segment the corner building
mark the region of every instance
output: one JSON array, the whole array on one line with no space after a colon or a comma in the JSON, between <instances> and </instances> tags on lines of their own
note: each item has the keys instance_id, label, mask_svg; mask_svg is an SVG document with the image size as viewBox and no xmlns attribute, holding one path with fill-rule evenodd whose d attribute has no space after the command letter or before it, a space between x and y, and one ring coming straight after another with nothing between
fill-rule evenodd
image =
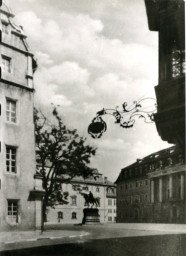
<instances>
[{"instance_id":1,"label":"corner building","mask_svg":"<svg viewBox=\"0 0 186 256\"><path fill-rule=\"evenodd\" d=\"M156 126L158 133L163 140L169 142L167 143L175 144L180 147L185 155L185 0L145 0L145 3L149 30L158 33L159 43L158 41L159 49L159 77L158 85L155 86L155 90L157 101L157 112L154 116Z\"/></svg>"},{"instance_id":2,"label":"corner building","mask_svg":"<svg viewBox=\"0 0 186 256\"><path fill-rule=\"evenodd\" d=\"M35 169L35 144L33 114L33 98L34 94L33 79L33 74L37 66L33 56L28 47L25 34L22 27L15 25L12 20L14 16L8 7L4 4L0 7L1 21L0 25L2 37L0 58L1 68L0 93L0 103L1 107L0 120L0 143L1 141L0 155L0 230L10 230L33 229L40 226L41 218L41 212L36 217L36 209L41 209L41 196L36 197L33 192L35 185L34 177Z\"/></svg>"},{"instance_id":3,"label":"corner building","mask_svg":"<svg viewBox=\"0 0 186 256\"><path fill-rule=\"evenodd\" d=\"M85 202L84 197L80 194L79 189L87 193L92 192L93 196L98 200L98 206L95 207L99 209L100 221L101 223L112 222L116 222L116 185L109 181L106 177L102 177L102 175L95 169L92 176L85 179L81 177L76 177L71 180L71 182L62 184L62 191L68 192L67 204L59 204L55 206L55 209L51 208L48 208L47 221L50 223L58 223L62 224L69 223L78 224L82 223L83 217L83 209L88 207ZM91 204L88 206L91 207Z\"/></svg>"},{"instance_id":4,"label":"corner building","mask_svg":"<svg viewBox=\"0 0 186 256\"><path fill-rule=\"evenodd\" d=\"M165 223L186 223L186 186L185 182L186 177L185 158L181 149L174 146L154 153L142 159L138 159L135 163L123 169L122 170L116 182L117 186L117 222L142 222Z\"/></svg>"}]
</instances>

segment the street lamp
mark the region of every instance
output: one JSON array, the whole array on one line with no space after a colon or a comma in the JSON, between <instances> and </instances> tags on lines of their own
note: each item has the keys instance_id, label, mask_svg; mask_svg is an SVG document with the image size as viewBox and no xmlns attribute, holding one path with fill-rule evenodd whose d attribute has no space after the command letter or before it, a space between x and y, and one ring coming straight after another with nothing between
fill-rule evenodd
<instances>
[{"instance_id":1,"label":"street lamp","mask_svg":"<svg viewBox=\"0 0 186 256\"><path fill-rule=\"evenodd\" d=\"M112 115L115 119L115 123L120 125L123 128L131 128L133 127L135 123L137 118L143 118L145 123L153 123L154 121L154 113L155 113L157 109L156 100L153 98L143 98L138 101L134 101L132 105L129 107L127 107L127 102L124 102L122 106L122 110L117 109L119 108L118 106L114 109L104 109L104 108L100 111L97 112L96 116L88 127L88 132L94 139L99 138L101 137L103 133L107 130L107 125L101 116L106 115Z\"/></svg>"}]
</instances>

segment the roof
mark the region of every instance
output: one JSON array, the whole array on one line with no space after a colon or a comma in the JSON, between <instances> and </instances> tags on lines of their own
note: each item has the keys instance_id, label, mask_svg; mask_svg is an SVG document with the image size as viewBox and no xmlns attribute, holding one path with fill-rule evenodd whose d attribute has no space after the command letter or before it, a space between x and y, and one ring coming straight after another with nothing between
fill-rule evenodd
<instances>
[{"instance_id":1,"label":"roof","mask_svg":"<svg viewBox=\"0 0 186 256\"><path fill-rule=\"evenodd\" d=\"M81 177L83 176L78 176L72 179L72 182L84 183L89 184L98 185L111 186L115 186L115 184L107 179L103 177L102 178L102 173L99 177L94 175L93 173L93 175L86 178Z\"/></svg>"},{"instance_id":2,"label":"roof","mask_svg":"<svg viewBox=\"0 0 186 256\"><path fill-rule=\"evenodd\" d=\"M168 148L156 152L149 155L141 159L137 159L134 163L122 169L116 181L114 182L116 183L122 180L122 175L125 171L130 169L134 169L138 167L139 168L143 166L153 164L157 162L157 161L159 162L164 159L180 153L181 155L181 152L179 148L175 146L173 146Z\"/></svg>"},{"instance_id":3,"label":"roof","mask_svg":"<svg viewBox=\"0 0 186 256\"><path fill-rule=\"evenodd\" d=\"M116 185L105 177L96 169L95 169L91 175L85 178L82 176L76 176L69 181L68 181L69 183L72 182L83 183L97 185L112 186L116 186ZM70 178L66 173L66 178L64 174L63 177L64 178L68 180L69 177ZM40 167L40 165L41 164L37 163L37 167ZM49 168L50 165L49 164L45 167L48 168ZM41 174L37 173L36 177L37 177ZM58 179L60 180L61 178L59 175Z\"/></svg>"},{"instance_id":4,"label":"roof","mask_svg":"<svg viewBox=\"0 0 186 256\"><path fill-rule=\"evenodd\" d=\"M14 15L9 7L3 2L1 6L0 7L0 12L4 13L5 14L9 17L12 17L13 19Z\"/></svg>"}]
</instances>

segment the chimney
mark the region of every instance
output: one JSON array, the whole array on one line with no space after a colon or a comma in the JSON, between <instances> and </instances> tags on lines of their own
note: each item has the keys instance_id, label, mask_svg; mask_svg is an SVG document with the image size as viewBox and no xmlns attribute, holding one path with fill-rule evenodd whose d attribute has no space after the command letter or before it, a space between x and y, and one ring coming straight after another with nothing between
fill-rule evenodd
<instances>
[{"instance_id":1,"label":"chimney","mask_svg":"<svg viewBox=\"0 0 186 256\"><path fill-rule=\"evenodd\" d=\"M139 163L143 160L141 159L136 158L138 159L137 160L136 159L137 163Z\"/></svg>"},{"instance_id":2,"label":"chimney","mask_svg":"<svg viewBox=\"0 0 186 256\"><path fill-rule=\"evenodd\" d=\"M106 184L107 180L107 177L104 177L104 181Z\"/></svg>"}]
</instances>

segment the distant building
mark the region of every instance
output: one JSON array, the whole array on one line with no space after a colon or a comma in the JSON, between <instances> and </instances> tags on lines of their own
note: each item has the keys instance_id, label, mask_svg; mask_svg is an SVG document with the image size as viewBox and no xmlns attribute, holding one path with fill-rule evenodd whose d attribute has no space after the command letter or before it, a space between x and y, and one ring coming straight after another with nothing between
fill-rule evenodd
<instances>
[{"instance_id":1,"label":"distant building","mask_svg":"<svg viewBox=\"0 0 186 256\"><path fill-rule=\"evenodd\" d=\"M186 174L185 157L179 149L174 146L154 153L142 159L138 159L135 163L122 169L116 182L117 186L117 222L144 222L167 223L186 223Z\"/></svg>"},{"instance_id":2,"label":"distant building","mask_svg":"<svg viewBox=\"0 0 186 256\"><path fill-rule=\"evenodd\" d=\"M109 181L106 177L104 179L102 176L96 169L92 176L88 178L84 179L81 177L77 177L73 179L70 183L66 183L62 184L62 190L69 193L67 198L68 204L58 205L55 206L55 209L51 208L48 208L47 219L48 223L62 223L60 224L67 223L82 223L83 215L83 209L88 207L86 206L84 197L81 195L79 190L87 191L87 195L91 191L94 197L98 200L99 204L97 208L99 209L100 221L101 223L110 222L115 222L116 218L116 185Z\"/></svg>"},{"instance_id":3,"label":"distant building","mask_svg":"<svg viewBox=\"0 0 186 256\"><path fill-rule=\"evenodd\" d=\"M14 16L8 7L4 4L0 7L1 21L0 25L2 33L1 50L0 56L1 68L0 93L0 104L1 108L0 115L0 200L0 230L33 229L41 226L41 191L37 191L37 195L33 195L36 191L34 189L35 183L34 179L35 169L35 142L34 133L33 110L33 99L34 93L33 78L33 74L36 69L37 65L32 54L29 49L26 40L26 36L22 27L16 25L12 20ZM36 208L38 210L36 215Z\"/></svg>"}]
</instances>

